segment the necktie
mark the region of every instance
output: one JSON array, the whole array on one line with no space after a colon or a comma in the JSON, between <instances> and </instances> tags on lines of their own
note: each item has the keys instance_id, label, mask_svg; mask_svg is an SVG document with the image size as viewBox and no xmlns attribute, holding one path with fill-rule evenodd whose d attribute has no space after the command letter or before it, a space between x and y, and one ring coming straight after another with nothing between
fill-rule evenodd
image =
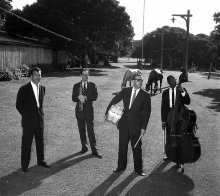
<instances>
[{"instance_id":1,"label":"necktie","mask_svg":"<svg viewBox=\"0 0 220 196\"><path fill-rule=\"evenodd\" d=\"M136 91L135 89L132 97L132 98L131 104L130 109L136 97Z\"/></svg>"},{"instance_id":2,"label":"necktie","mask_svg":"<svg viewBox=\"0 0 220 196\"><path fill-rule=\"evenodd\" d=\"M175 100L174 95L174 89L172 89L172 109L174 106L174 98Z\"/></svg>"},{"instance_id":3,"label":"necktie","mask_svg":"<svg viewBox=\"0 0 220 196\"><path fill-rule=\"evenodd\" d=\"M83 86L82 91L82 95L86 95L86 83L84 83Z\"/></svg>"}]
</instances>

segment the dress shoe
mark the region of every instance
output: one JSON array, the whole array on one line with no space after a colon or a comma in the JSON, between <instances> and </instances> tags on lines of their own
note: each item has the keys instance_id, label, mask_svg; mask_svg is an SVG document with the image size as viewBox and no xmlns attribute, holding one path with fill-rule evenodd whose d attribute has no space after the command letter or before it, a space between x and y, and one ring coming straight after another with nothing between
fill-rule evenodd
<instances>
[{"instance_id":1,"label":"dress shoe","mask_svg":"<svg viewBox=\"0 0 220 196\"><path fill-rule=\"evenodd\" d=\"M87 149L82 149L80 152L80 154L84 154L89 150Z\"/></svg>"},{"instance_id":2,"label":"dress shoe","mask_svg":"<svg viewBox=\"0 0 220 196\"><path fill-rule=\"evenodd\" d=\"M49 166L46 162L42 161L44 162L38 163L38 166L41 166L47 168L51 168L51 166Z\"/></svg>"},{"instance_id":3,"label":"dress shoe","mask_svg":"<svg viewBox=\"0 0 220 196\"><path fill-rule=\"evenodd\" d=\"M115 168L117 169L113 170L114 173L124 171L126 169L120 168Z\"/></svg>"},{"instance_id":4,"label":"dress shoe","mask_svg":"<svg viewBox=\"0 0 220 196\"><path fill-rule=\"evenodd\" d=\"M98 152L94 152L96 153L92 153L92 155L100 159L102 158L102 155Z\"/></svg>"},{"instance_id":5,"label":"dress shoe","mask_svg":"<svg viewBox=\"0 0 220 196\"><path fill-rule=\"evenodd\" d=\"M147 174L142 171L135 171L138 175L143 176L147 176L145 175Z\"/></svg>"},{"instance_id":6,"label":"dress shoe","mask_svg":"<svg viewBox=\"0 0 220 196\"><path fill-rule=\"evenodd\" d=\"M29 172L28 168L22 168L22 172L26 172L25 173Z\"/></svg>"}]
</instances>

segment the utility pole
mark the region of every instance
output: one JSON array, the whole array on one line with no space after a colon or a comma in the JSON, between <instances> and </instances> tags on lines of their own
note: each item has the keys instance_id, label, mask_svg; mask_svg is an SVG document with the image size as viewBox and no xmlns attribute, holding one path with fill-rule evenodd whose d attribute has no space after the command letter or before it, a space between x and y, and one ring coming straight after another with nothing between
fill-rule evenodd
<instances>
[{"instance_id":1,"label":"utility pole","mask_svg":"<svg viewBox=\"0 0 220 196\"><path fill-rule=\"evenodd\" d=\"M161 35L161 67L160 67L162 71L163 67L163 49L164 35L163 28L160 30L162 30Z\"/></svg>"},{"instance_id":2,"label":"utility pole","mask_svg":"<svg viewBox=\"0 0 220 196\"><path fill-rule=\"evenodd\" d=\"M143 58L144 44L144 39L143 41L144 35L144 19L145 15L144 17L145 11L145 0L144 0L143 11L143 23L142 36L142 51L141 60L141 64L140 68L141 70Z\"/></svg>"},{"instance_id":3,"label":"utility pole","mask_svg":"<svg viewBox=\"0 0 220 196\"><path fill-rule=\"evenodd\" d=\"M186 22L187 33L186 40L186 47L185 62L185 68L187 72L188 68L188 58L189 42L189 31L190 17L192 17L191 13L190 15L190 10L187 10L187 14L172 14L173 18L171 19L173 22L173 24L176 19L175 20L174 16L179 16L185 20Z\"/></svg>"}]
</instances>

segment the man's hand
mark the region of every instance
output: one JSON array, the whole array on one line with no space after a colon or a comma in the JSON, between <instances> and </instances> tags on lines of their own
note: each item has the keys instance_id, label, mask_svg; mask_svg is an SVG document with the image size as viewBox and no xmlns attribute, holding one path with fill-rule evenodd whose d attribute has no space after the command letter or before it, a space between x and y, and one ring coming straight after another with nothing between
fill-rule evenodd
<instances>
[{"instance_id":1,"label":"man's hand","mask_svg":"<svg viewBox=\"0 0 220 196\"><path fill-rule=\"evenodd\" d=\"M166 128L166 122L162 122L162 129L165 130Z\"/></svg>"},{"instance_id":2,"label":"man's hand","mask_svg":"<svg viewBox=\"0 0 220 196\"><path fill-rule=\"evenodd\" d=\"M141 129L141 134L143 137L146 132L146 129Z\"/></svg>"},{"instance_id":3,"label":"man's hand","mask_svg":"<svg viewBox=\"0 0 220 196\"><path fill-rule=\"evenodd\" d=\"M79 95L78 98L82 104L83 103L84 103L87 97L83 95Z\"/></svg>"},{"instance_id":4,"label":"man's hand","mask_svg":"<svg viewBox=\"0 0 220 196\"><path fill-rule=\"evenodd\" d=\"M178 89L182 94L184 91L184 90L180 84L178 87Z\"/></svg>"}]
</instances>

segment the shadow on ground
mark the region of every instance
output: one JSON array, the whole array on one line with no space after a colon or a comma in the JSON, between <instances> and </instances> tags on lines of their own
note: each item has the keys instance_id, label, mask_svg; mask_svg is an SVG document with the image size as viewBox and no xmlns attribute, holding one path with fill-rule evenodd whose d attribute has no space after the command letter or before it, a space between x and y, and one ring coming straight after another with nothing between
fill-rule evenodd
<instances>
[{"instance_id":1,"label":"shadow on ground","mask_svg":"<svg viewBox=\"0 0 220 196\"><path fill-rule=\"evenodd\" d=\"M164 195L162 196L183 195L189 195L189 192L194 188L194 184L192 180L187 175L179 173L175 165L168 170L164 172L163 169L167 166L168 162L161 162L151 173L151 174L142 180L138 181L126 194L127 196L134 195L141 195L139 196L148 195L159 196ZM88 196L100 196L104 195L107 196L111 196L120 195L125 189L138 175L134 172L132 173L118 185L108 192L109 187L113 184L122 173L116 173L111 175L102 183L91 192Z\"/></svg>"},{"instance_id":2,"label":"shadow on ground","mask_svg":"<svg viewBox=\"0 0 220 196\"><path fill-rule=\"evenodd\" d=\"M42 182L45 179L59 172L76 164L85 160L93 157L92 155L88 155L82 156L75 158L74 157L81 155L80 153L76 153L74 154L66 157L57 161L52 164L51 163L52 168L48 169L41 167L36 166L36 165L30 168L30 172L26 173L23 173L20 168L16 171L8 175L1 178L0 179L0 195L12 195L14 196L19 195L25 192L33 189L38 187Z\"/></svg>"},{"instance_id":3,"label":"shadow on ground","mask_svg":"<svg viewBox=\"0 0 220 196\"><path fill-rule=\"evenodd\" d=\"M57 77L61 78L75 76L80 76L80 69L74 69L70 70L62 72L56 72L42 75L44 76L42 77ZM93 68L89 69L90 71L90 76L104 76L108 75L107 72L100 69L94 69Z\"/></svg>"},{"instance_id":4,"label":"shadow on ground","mask_svg":"<svg viewBox=\"0 0 220 196\"><path fill-rule=\"evenodd\" d=\"M211 72L210 79L215 79L220 80L220 72ZM207 72L201 72L200 74L205 77L208 78L209 73Z\"/></svg>"},{"instance_id":5,"label":"shadow on ground","mask_svg":"<svg viewBox=\"0 0 220 196\"><path fill-rule=\"evenodd\" d=\"M114 195L119 195L124 189L137 175L133 173L126 178L123 182L114 188L109 192L107 194L107 192L109 188L114 182L115 181L124 173L122 172L118 172L120 173L114 173L112 174L103 182L90 193L89 192L88 196L101 196L105 195L106 196Z\"/></svg>"},{"instance_id":6,"label":"shadow on ground","mask_svg":"<svg viewBox=\"0 0 220 196\"><path fill-rule=\"evenodd\" d=\"M210 104L212 105L208 106L207 107L211 109L212 109L217 112L220 112L220 89L204 89L201 91L195 92L192 94L201 95L205 97L208 97L213 99Z\"/></svg>"},{"instance_id":7,"label":"shadow on ground","mask_svg":"<svg viewBox=\"0 0 220 196\"><path fill-rule=\"evenodd\" d=\"M120 67L119 66L111 65L111 62L109 66L103 66L105 65L98 66L97 64L96 68L101 69L119 69ZM116 64L115 62L114 64Z\"/></svg>"},{"instance_id":8,"label":"shadow on ground","mask_svg":"<svg viewBox=\"0 0 220 196\"><path fill-rule=\"evenodd\" d=\"M151 174L142 180L141 180L137 183L128 191L126 195L136 195L159 196L164 195L162 196L190 195L190 191L194 189L194 183L190 177L177 171L177 169L175 165L170 168L169 170L165 171L162 170L167 166L168 162L161 162L151 173Z\"/></svg>"},{"instance_id":9,"label":"shadow on ground","mask_svg":"<svg viewBox=\"0 0 220 196\"><path fill-rule=\"evenodd\" d=\"M128 64L125 65L123 66L129 69L135 69L148 70L152 70L158 68L156 67L146 65L142 65L141 69L138 65L126 65Z\"/></svg>"}]
</instances>

